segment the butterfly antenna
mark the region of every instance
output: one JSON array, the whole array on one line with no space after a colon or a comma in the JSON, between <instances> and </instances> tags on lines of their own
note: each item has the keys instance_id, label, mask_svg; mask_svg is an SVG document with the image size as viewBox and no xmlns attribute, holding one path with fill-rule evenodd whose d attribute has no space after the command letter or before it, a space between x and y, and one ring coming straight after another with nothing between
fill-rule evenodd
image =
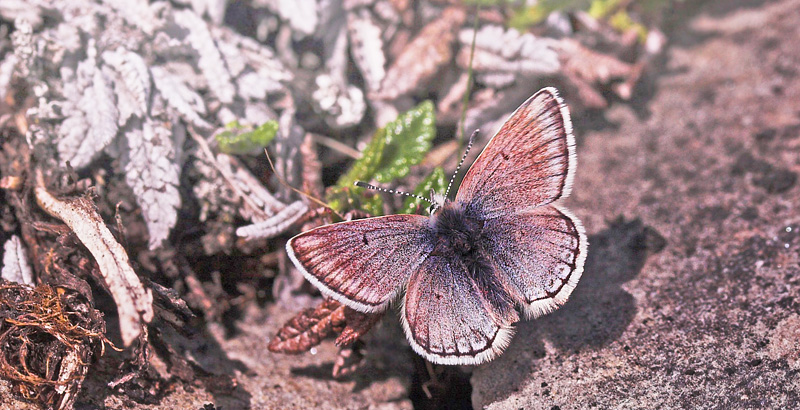
<instances>
[{"instance_id":1,"label":"butterfly antenna","mask_svg":"<svg viewBox=\"0 0 800 410\"><path fill-rule=\"evenodd\" d=\"M432 200L418 195L406 192L400 191L379 187L359 181L356 181L354 185L363 188L375 190L392 194L397 194L412 197L423 200L431 204L433 204Z\"/></svg>"},{"instance_id":2,"label":"butterfly antenna","mask_svg":"<svg viewBox=\"0 0 800 410\"><path fill-rule=\"evenodd\" d=\"M444 195L445 198L447 198L450 190L458 173L466 158L473 144L475 137L480 130L475 130L471 135L468 141L466 149L460 161L449 182L448 186Z\"/></svg>"}]
</instances>

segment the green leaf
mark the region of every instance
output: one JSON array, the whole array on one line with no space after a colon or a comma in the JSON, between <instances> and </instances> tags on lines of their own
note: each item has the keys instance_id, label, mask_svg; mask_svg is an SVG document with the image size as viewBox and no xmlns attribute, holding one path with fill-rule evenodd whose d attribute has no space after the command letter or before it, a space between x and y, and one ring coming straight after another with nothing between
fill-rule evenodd
<instances>
[{"instance_id":1,"label":"green leaf","mask_svg":"<svg viewBox=\"0 0 800 410\"><path fill-rule=\"evenodd\" d=\"M350 170L337 181L337 187L352 187L357 180L368 182L374 179L380 182L388 182L407 175L411 166L419 163L430 149L432 141L435 135L435 125L434 106L430 101L426 101L409 111L402 114L383 128L377 130L372 139L362 153L362 157L354 163Z\"/></svg>"},{"instance_id":2,"label":"green leaf","mask_svg":"<svg viewBox=\"0 0 800 410\"><path fill-rule=\"evenodd\" d=\"M444 194L447 187L447 181L445 177L444 170L440 167L436 167L429 175L418 184L413 193L423 197L428 197L432 188L437 194ZM399 213L408 214L418 214L420 209L425 209L429 204L413 197L407 197L399 211Z\"/></svg>"},{"instance_id":3,"label":"green leaf","mask_svg":"<svg viewBox=\"0 0 800 410\"><path fill-rule=\"evenodd\" d=\"M620 10L609 18L609 24L619 32L626 32L632 29L636 31L640 43L644 43L647 39L648 31L645 26L637 22L635 22L625 10Z\"/></svg>"},{"instance_id":4,"label":"green leaf","mask_svg":"<svg viewBox=\"0 0 800 410\"><path fill-rule=\"evenodd\" d=\"M593 0L588 8L587 13L591 16L596 19L602 19L606 17L616 10L617 10L622 0Z\"/></svg>"},{"instance_id":5,"label":"green leaf","mask_svg":"<svg viewBox=\"0 0 800 410\"><path fill-rule=\"evenodd\" d=\"M353 164L349 171L340 177L336 185L339 187L345 187L349 188L353 187L356 181L369 181L377 170L383 156L383 152L387 142L385 134L385 129L379 129L375 134L362 153L362 157Z\"/></svg>"},{"instance_id":6,"label":"green leaf","mask_svg":"<svg viewBox=\"0 0 800 410\"><path fill-rule=\"evenodd\" d=\"M539 0L534 5L522 7L512 11L508 24L509 27L525 32L531 27L545 20L552 12L564 10L573 10L583 8L589 0ZM594 0L597 1L607 1L605 0Z\"/></svg>"},{"instance_id":7,"label":"green leaf","mask_svg":"<svg viewBox=\"0 0 800 410\"><path fill-rule=\"evenodd\" d=\"M537 4L537 5L526 7L513 11L508 22L508 26L522 32L526 32L531 27L541 22L549 15L551 11L543 6Z\"/></svg>"},{"instance_id":8,"label":"green leaf","mask_svg":"<svg viewBox=\"0 0 800 410\"><path fill-rule=\"evenodd\" d=\"M274 138L277 132L279 126L277 121L271 120L254 129L243 126L236 121L226 124L226 130L216 135L215 137L218 143L220 151L227 154L246 154L259 151L268 145Z\"/></svg>"},{"instance_id":9,"label":"green leaf","mask_svg":"<svg viewBox=\"0 0 800 410\"><path fill-rule=\"evenodd\" d=\"M385 128L386 146L374 177L379 182L389 182L396 178L407 176L411 166L419 163L430 149L432 141L436 133L435 124L435 109L432 101L425 101L409 111L400 115L395 121L389 123Z\"/></svg>"},{"instance_id":10,"label":"green leaf","mask_svg":"<svg viewBox=\"0 0 800 410\"><path fill-rule=\"evenodd\" d=\"M375 132L373 137L363 151L361 156L345 174L340 177L335 186L328 188L325 199L338 213L358 208L373 215L383 215L383 201L379 195L371 193L367 194L365 190L354 186L355 181L369 182L373 179L384 183L407 175L411 166L418 164L430 149L435 133L434 105L429 101L425 101Z\"/></svg>"},{"instance_id":11,"label":"green leaf","mask_svg":"<svg viewBox=\"0 0 800 410\"><path fill-rule=\"evenodd\" d=\"M352 210L360 210L374 216L378 216L383 215L383 200L379 194L372 192L365 192L364 188L352 187L347 187L331 186L326 191L326 201L330 207L338 212L343 213Z\"/></svg>"}]
</instances>

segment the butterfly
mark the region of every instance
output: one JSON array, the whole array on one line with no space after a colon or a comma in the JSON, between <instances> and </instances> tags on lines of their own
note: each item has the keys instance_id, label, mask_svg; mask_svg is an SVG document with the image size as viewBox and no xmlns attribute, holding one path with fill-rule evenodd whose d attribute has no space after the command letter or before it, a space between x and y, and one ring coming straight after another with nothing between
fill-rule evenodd
<instances>
[{"instance_id":1,"label":"butterfly","mask_svg":"<svg viewBox=\"0 0 800 410\"><path fill-rule=\"evenodd\" d=\"M554 88L544 88L525 101L501 127L467 171L453 200L432 194L432 215L392 215L342 222L318 227L291 238L286 246L289 257L306 278L324 294L355 310L368 313L383 312L402 294L401 319L406 336L413 350L431 362L439 364L478 364L494 359L508 346L513 335L513 324L521 319L518 308L529 318L541 316L564 304L580 279L587 253L587 241L581 221L558 202L569 195L576 168L575 144L568 109Z\"/></svg>"}]
</instances>

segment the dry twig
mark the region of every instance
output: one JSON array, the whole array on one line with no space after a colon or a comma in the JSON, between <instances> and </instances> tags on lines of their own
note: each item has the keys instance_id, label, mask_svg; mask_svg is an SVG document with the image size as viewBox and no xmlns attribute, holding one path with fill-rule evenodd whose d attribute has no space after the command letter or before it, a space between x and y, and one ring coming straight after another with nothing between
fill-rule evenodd
<instances>
[{"instance_id":1,"label":"dry twig","mask_svg":"<svg viewBox=\"0 0 800 410\"><path fill-rule=\"evenodd\" d=\"M116 302L120 321L121 332L124 345L128 346L139 336L143 327L153 319L152 297L151 291L144 288L136 273L131 266L127 253L107 227L98 213L93 202L88 197L80 197L63 200L56 198L46 189L42 172L37 169L35 194L38 203L43 210L67 224L95 258L104 284Z\"/></svg>"}]
</instances>

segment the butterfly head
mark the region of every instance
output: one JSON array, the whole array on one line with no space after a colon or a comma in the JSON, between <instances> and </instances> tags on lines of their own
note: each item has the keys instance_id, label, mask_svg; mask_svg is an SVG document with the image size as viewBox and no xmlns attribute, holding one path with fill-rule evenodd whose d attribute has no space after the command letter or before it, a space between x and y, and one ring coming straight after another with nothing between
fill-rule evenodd
<instances>
[{"instance_id":1,"label":"butterfly head","mask_svg":"<svg viewBox=\"0 0 800 410\"><path fill-rule=\"evenodd\" d=\"M435 193L435 192L432 188L430 192L429 202L432 204L428 207L428 211L430 215L434 215L437 211L443 207L447 201L446 197L444 195Z\"/></svg>"}]
</instances>

